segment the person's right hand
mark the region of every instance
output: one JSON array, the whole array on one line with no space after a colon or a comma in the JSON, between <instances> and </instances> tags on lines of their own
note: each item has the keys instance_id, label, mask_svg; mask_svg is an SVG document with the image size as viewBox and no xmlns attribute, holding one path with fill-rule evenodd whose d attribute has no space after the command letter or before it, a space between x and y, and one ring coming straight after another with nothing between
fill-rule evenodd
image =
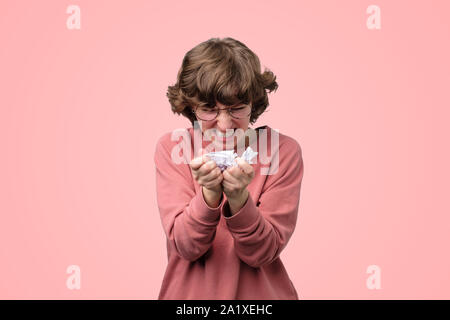
<instances>
[{"instance_id":1,"label":"person's right hand","mask_svg":"<svg viewBox=\"0 0 450 320\"><path fill-rule=\"evenodd\" d=\"M216 163L207 156L203 155L193 159L189 164L194 178L198 184L211 191L213 191L221 194L223 190L221 183L223 179L222 173L219 167L217 167Z\"/></svg>"}]
</instances>

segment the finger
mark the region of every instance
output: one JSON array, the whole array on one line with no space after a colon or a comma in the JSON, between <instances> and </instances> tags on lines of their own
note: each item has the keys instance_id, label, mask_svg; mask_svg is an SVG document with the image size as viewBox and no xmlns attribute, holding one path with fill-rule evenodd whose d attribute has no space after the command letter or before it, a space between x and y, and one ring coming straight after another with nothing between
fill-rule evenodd
<instances>
[{"instance_id":1,"label":"finger","mask_svg":"<svg viewBox=\"0 0 450 320\"><path fill-rule=\"evenodd\" d=\"M218 176L218 177L207 183L205 185L206 188L211 188L215 187L220 184L221 184L222 180L223 180L223 176L221 175Z\"/></svg>"},{"instance_id":2,"label":"finger","mask_svg":"<svg viewBox=\"0 0 450 320\"><path fill-rule=\"evenodd\" d=\"M210 157L205 154L206 155L202 155L203 162L206 163L210 161L212 161Z\"/></svg>"},{"instance_id":3,"label":"finger","mask_svg":"<svg viewBox=\"0 0 450 320\"><path fill-rule=\"evenodd\" d=\"M199 169L199 176L205 176L210 173L210 172L216 168L217 168L217 166L214 161L210 160L202 165Z\"/></svg>"},{"instance_id":4,"label":"finger","mask_svg":"<svg viewBox=\"0 0 450 320\"><path fill-rule=\"evenodd\" d=\"M223 170L224 181L227 181L232 183L235 184L239 183L238 179L233 175L231 174L232 168L229 168L224 171ZM238 168L237 170L239 170Z\"/></svg>"},{"instance_id":5,"label":"finger","mask_svg":"<svg viewBox=\"0 0 450 320\"><path fill-rule=\"evenodd\" d=\"M237 188L234 184L228 183L224 181L223 180L222 185L223 190L226 194L229 193L234 192L238 190L240 188Z\"/></svg>"},{"instance_id":6,"label":"finger","mask_svg":"<svg viewBox=\"0 0 450 320\"><path fill-rule=\"evenodd\" d=\"M201 148L198 153L198 156L193 159L192 160L190 163L191 168L195 170L196 170L202 166L203 164L211 160L206 154L207 154L206 150L202 148Z\"/></svg>"},{"instance_id":7,"label":"finger","mask_svg":"<svg viewBox=\"0 0 450 320\"><path fill-rule=\"evenodd\" d=\"M198 170L204 163L204 162L202 157L198 157L193 159L192 160L190 163L190 167L194 170Z\"/></svg>"},{"instance_id":8,"label":"finger","mask_svg":"<svg viewBox=\"0 0 450 320\"><path fill-rule=\"evenodd\" d=\"M235 185L234 184L229 182L230 181L226 181L225 178L222 182L222 187L223 185L224 189L229 190L233 189Z\"/></svg>"},{"instance_id":9,"label":"finger","mask_svg":"<svg viewBox=\"0 0 450 320\"><path fill-rule=\"evenodd\" d=\"M198 180L198 171L193 169L191 171L193 176L196 181Z\"/></svg>"},{"instance_id":10,"label":"finger","mask_svg":"<svg viewBox=\"0 0 450 320\"><path fill-rule=\"evenodd\" d=\"M221 176L221 172L219 168L217 167L213 169L207 175L203 177L203 179L205 182L209 182L214 180L220 176Z\"/></svg>"},{"instance_id":11,"label":"finger","mask_svg":"<svg viewBox=\"0 0 450 320\"><path fill-rule=\"evenodd\" d=\"M199 179L201 183L207 183L217 178L221 173L220 169L217 167L215 167L207 173L203 175L200 176Z\"/></svg>"},{"instance_id":12,"label":"finger","mask_svg":"<svg viewBox=\"0 0 450 320\"><path fill-rule=\"evenodd\" d=\"M247 162L243 159L237 156L236 161L238 165L244 172L246 174L249 176L251 176L253 172L253 167Z\"/></svg>"},{"instance_id":13,"label":"finger","mask_svg":"<svg viewBox=\"0 0 450 320\"><path fill-rule=\"evenodd\" d=\"M236 166L235 167L231 167L227 168L228 173L234 178L237 179L242 179L244 175L244 174L240 168Z\"/></svg>"}]
</instances>

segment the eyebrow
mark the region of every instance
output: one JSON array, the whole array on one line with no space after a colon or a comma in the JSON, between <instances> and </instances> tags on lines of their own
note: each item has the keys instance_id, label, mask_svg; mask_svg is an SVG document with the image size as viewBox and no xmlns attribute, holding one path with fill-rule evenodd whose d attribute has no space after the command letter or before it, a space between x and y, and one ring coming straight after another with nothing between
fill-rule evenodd
<instances>
[{"instance_id":1,"label":"eyebrow","mask_svg":"<svg viewBox=\"0 0 450 320\"><path fill-rule=\"evenodd\" d=\"M228 107L230 108L237 108L247 106L247 104L243 103L238 104L233 106ZM213 107L213 108L217 108L217 105L216 105L214 106Z\"/></svg>"}]
</instances>

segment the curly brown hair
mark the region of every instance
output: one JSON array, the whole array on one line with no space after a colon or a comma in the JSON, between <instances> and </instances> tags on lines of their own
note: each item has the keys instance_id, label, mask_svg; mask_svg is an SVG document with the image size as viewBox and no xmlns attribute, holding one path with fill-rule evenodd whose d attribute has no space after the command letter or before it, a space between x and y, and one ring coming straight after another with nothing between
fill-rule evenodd
<instances>
[{"instance_id":1,"label":"curly brown hair","mask_svg":"<svg viewBox=\"0 0 450 320\"><path fill-rule=\"evenodd\" d=\"M167 95L173 113L181 114L189 119L193 126L196 117L192 110L193 106L201 106L214 107L217 101L228 106L233 106L240 103L251 104L252 110L249 123L253 124L266 109L269 104L267 93L276 90L278 86L275 75L266 68L262 74L259 58L244 43L228 37L223 39L213 38L199 44L186 53L177 76L177 82L172 86L168 87Z\"/></svg>"}]
</instances>

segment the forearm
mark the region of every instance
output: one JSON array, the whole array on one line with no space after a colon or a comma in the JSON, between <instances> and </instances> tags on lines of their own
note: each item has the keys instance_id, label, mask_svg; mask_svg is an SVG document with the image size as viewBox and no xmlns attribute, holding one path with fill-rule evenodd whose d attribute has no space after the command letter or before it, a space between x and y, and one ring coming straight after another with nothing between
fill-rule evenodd
<instances>
[{"instance_id":1,"label":"forearm","mask_svg":"<svg viewBox=\"0 0 450 320\"><path fill-rule=\"evenodd\" d=\"M217 225L220 220L220 208L209 208L202 195L199 193L192 198L190 202L183 210L182 214L177 214L172 224L167 227L168 240L172 243L173 248L178 252L180 256L190 261L195 261L205 253L211 246L214 240Z\"/></svg>"},{"instance_id":2,"label":"forearm","mask_svg":"<svg viewBox=\"0 0 450 320\"><path fill-rule=\"evenodd\" d=\"M225 216L228 228L231 233L234 240L234 246L236 255L244 262L250 266L256 268L275 260L286 245L295 225L297 213L297 208L294 203L286 202L280 205L280 201L269 200L272 202L265 208L261 208L257 207L250 194L248 199L238 213L228 217ZM222 207L224 215L231 210L230 205ZM269 216L273 214L278 217L275 219L267 219L263 216ZM230 208L227 211L226 207Z\"/></svg>"}]
</instances>

